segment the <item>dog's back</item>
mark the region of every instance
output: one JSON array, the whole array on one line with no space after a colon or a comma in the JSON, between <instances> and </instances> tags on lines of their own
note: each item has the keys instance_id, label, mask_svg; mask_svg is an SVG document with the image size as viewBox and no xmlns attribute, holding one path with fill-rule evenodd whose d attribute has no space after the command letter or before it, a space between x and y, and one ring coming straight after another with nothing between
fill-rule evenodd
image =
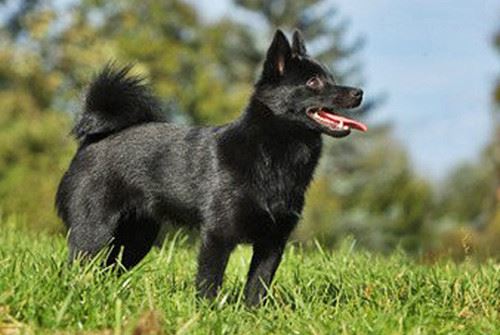
<instances>
[{"instance_id":1,"label":"dog's back","mask_svg":"<svg viewBox=\"0 0 500 335\"><path fill-rule=\"evenodd\" d=\"M212 140L205 129L199 128L190 129L173 125L168 123L150 122L143 124L137 124L121 130L91 143L87 143L79 148L67 172L62 179L57 195L56 202L60 215L65 223L71 227L78 223L74 220L75 212L88 207L93 211L105 204L106 215L117 214L120 210L135 208L144 211L151 209L151 215L161 215L160 207L163 200L167 201L165 194L172 192L184 207L188 207L197 200L192 195L201 184L199 169L203 166L210 168L210 153L197 144L206 144ZM76 202L84 202L71 208L73 218L69 218L71 205ZM190 135L190 132L197 132L196 136ZM95 203L89 207L88 202Z\"/></svg>"}]
</instances>

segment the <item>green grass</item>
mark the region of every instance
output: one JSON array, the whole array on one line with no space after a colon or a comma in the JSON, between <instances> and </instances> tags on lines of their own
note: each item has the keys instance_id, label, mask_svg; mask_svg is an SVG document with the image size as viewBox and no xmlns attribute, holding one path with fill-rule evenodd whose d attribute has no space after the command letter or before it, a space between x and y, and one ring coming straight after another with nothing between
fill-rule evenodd
<instances>
[{"instance_id":1,"label":"green grass","mask_svg":"<svg viewBox=\"0 0 500 335\"><path fill-rule=\"evenodd\" d=\"M354 251L350 242L337 251L325 251L319 247L305 251L296 246L290 246L278 271L269 301L262 308L252 309L244 306L241 295L250 255L248 248L240 248L233 254L228 269L224 288L216 301L212 303L196 300L193 284L196 254L196 247L187 242L184 235L171 236L161 250L154 250L139 266L120 277L104 271L94 264L67 266L65 238L44 235L34 236L4 224L0 228L0 334L156 334L158 330L165 334L418 334L500 334L500 265L490 262L479 265L472 262L457 264L446 262L430 265L420 265L400 252L387 257Z\"/></svg>"}]
</instances>

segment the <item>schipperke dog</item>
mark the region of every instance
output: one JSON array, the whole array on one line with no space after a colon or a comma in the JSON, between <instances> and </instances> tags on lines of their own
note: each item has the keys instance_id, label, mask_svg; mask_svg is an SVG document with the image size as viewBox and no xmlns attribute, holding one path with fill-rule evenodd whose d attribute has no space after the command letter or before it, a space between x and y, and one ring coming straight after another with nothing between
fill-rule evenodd
<instances>
[{"instance_id":1,"label":"schipperke dog","mask_svg":"<svg viewBox=\"0 0 500 335\"><path fill-rule=\"evenodd\" d=\"M249 305L257 304L262 300L279 264L288 238L299 220L304 204L304 196L320 156L323 134L338 138L348 136L352 129L367 131L365 125L342 114L344 110L359 106L363 97L361 89L337 85L326 67L308 55L300 31L294 31L292 45L278 29L268 50L261 75L245 110L239 118L228 124L212 127L191 127L174 125L163 120L160 105L140 78L128 74L130 67L107 66L90 85L86 97L84 110L72 132L79 142L79 148L61 182L56 197L58 213L69 230L69 246L70 260L79 257L91 257L107 246L111 249L106 262L113 265L119 258L124 268L130 268L139 262L151 249L162 223L173 222L200 226L201 238L196 284L200 297L215 297L221 285L228 258L238 243L250 243L254 248L245 290L246 300Z\"/></svg>"}]
</instances>

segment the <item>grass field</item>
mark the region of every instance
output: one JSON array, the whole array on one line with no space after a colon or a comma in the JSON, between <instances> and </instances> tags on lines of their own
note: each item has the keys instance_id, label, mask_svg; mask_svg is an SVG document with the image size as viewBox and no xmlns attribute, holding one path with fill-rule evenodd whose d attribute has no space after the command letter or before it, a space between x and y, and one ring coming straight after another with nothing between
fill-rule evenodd
<instances>
[{"instance_id":1,"label":"grass field","mask_svg":"<svg viewBox=\"0 0 500 335\"><path fill-rule=\"evenodd\" d=\"M11 227L8 223L0 223L0 334L268 334L500 334L500 265L492 262L477 265L471 261L458 264L447 262L430 265L419 264L401 253L386 257L355 251L351 242L346 243L339 251L326 251L319 247L306 251L292 245L288 249L276 278L269 301L262 308L252 309L245 307L240 297L249 260L249 248L240 248L233 255L230 262L223 291L214 303L196 300L193 283L195 269L196 247L187 242L184 235L171 236L162 249L153 251L140 266L122 276L102 271L94 264L67 267L65 242L63 237L35 236Z\"/></svg>"}]
</instances>

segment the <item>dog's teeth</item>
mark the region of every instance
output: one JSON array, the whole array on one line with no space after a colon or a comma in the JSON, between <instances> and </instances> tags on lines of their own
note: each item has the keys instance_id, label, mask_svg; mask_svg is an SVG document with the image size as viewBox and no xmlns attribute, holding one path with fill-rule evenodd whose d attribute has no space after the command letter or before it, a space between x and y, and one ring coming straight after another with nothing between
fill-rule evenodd
<instances>
[{"instance_id":1,"label":"dog's teeth","mask_svg":"<svg viewBox=\"0 0 500 335\"><path fill-rule=\"evenodd\" d=\"M348 130L350 128L347 126L343 126L344 131L345 130Z\"/></svg>"},{"instance_id":2,"label":"dog's teeth","mask_svg":"<svg viewBox=\"0 0 500 335\"><path fill-rule=\"evenodd\" d=\"M343 128L344 126L343 121L340 121L340 123L338 125L339 128Z\"/></svg>"}]
</instances>

